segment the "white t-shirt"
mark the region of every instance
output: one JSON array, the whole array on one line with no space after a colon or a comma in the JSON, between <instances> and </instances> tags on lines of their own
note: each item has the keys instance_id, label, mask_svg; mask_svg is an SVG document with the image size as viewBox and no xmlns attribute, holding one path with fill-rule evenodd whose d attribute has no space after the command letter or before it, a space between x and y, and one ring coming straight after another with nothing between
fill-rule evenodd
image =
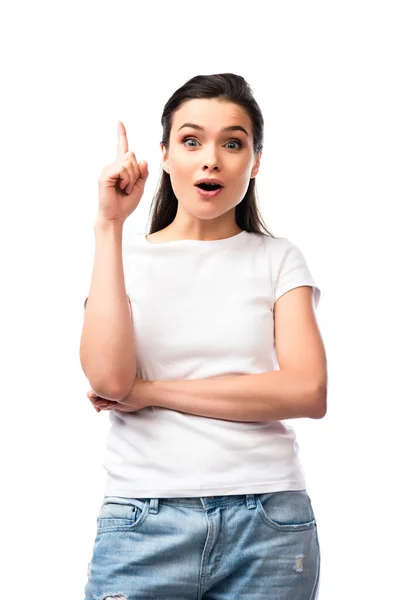
<instances>
[{"instance_id":1,"label":"white t-shirt","mask_svg":"<svg viewBox=\"0 0 400 600\"><path fill-rule=\"evenodd\" d=\"M132 306L138 377L149 381L199 379L213 376L228 377L279 370L274 346L273 304L278 298L290 289L305 285L312 286L315 309L319 303L320 289L316 287L301 251L287 239L243 231L229 238L210 241L182 240L156 244L149 242L142 232L123 237L123 259L126 290ZM215 496L305 489L306 485L294 429L281 421L257 422L240 422L195 415L161 407L147 407L135 413L109 412L111 422L103 464L107 474L105 495L146 498Z\"/></svg>"}]
</instances>

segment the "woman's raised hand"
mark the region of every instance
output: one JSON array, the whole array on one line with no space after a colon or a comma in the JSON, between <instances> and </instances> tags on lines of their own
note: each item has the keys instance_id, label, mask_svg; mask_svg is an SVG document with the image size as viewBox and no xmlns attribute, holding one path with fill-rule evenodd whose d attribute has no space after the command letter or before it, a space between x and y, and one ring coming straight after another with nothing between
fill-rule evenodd
<instances>
[{"instance_id":1,"label":"woman's raised hand","mask_svg":"<svg viewBox=\"0 0 400 600\"><path fill-rule=\"evenodd\" d=\"M99 187L99 218L106 221L117 221L123 223L132 212L136 209L143 194L145 185L149 173L147 162L143 160L138 164L134 153L128 150L128 142L125 128L122 122L118 122L118 138L117 157L116 161L104 167L100 175L98 183Z\"/></svg>"}]
</instances>

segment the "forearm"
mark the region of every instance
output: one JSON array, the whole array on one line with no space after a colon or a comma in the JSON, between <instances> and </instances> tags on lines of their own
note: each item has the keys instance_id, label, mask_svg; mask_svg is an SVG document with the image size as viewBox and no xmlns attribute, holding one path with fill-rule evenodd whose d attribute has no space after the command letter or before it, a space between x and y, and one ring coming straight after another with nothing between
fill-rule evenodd
<instances>
[{"instance_id":1,"label":"forearm","mask_svg":"<svg viewBox=\"0 0 400 600\"><path fill-rule=\"evenodd\" d=\"M320 418L323 413L324 398L308 378L281 370L264 373L238 376L221 379L203 379L172 381L153 381L148 388L149 404L192 414L226 420L239 421L265 421L284 420L294 418Z\"/></svg>"},{"instance_id":2,"label":"forearm","mask_svg":"<svg viewBox=\"0 0 400 600\"><path fill-rule=\"evenodd\" d=\"M122 256L122 224L108 223L97 221L95 225L95 254L92 278L85 314L80 346L80 358L82 367L93 389L104 398L117 400L127 395L132 388L136 372L136 360L134 345L133 325L131 319L130 308L125 286Z\"/></svg>"}]
</instances>

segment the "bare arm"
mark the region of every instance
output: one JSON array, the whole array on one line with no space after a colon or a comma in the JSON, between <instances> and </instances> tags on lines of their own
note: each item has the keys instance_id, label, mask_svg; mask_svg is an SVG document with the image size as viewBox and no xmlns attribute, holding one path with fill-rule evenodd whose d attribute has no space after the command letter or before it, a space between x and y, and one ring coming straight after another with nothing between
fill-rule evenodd
<instances>
[{"instance_id":1,"label":"bare arm","mask_svg":"<svg viewBox=\"0 0 400 600\"><path fill-rule=\"evenodd\" d=\"M87 302L80 344L80 359L82 368L93 390L102 397L112 400L120 400L129 394L134 384L136 373L136 359L134 347L134 335L131 309L125 286L122 256L122 236L123 224L119 222L108 222L97 219L95 226L95 257L91 285Z\"/></svg>"},{"instance_id":2,"label":"bare arm","mask_svg":"<svg viewBox=\"0 0 400 600\"><path fill-rule=\"evenodd\" d=\"M191 414L225 420L249 422L261 422L302 418L318 419L324 417L323 407L325 398L311 377L296 371L278 370L268 372L217 379L213 378L143 382L138 383L139 394L142 393L141 401L146 405L160 407ZM132 393L135 399L135 388Z\"/></svg>"}]
</instances>

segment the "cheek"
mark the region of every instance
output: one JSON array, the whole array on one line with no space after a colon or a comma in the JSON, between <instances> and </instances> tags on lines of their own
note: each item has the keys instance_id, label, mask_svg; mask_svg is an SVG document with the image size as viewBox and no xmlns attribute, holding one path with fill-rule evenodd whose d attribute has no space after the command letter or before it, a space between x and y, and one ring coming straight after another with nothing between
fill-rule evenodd
<instances>
[{"instance_id":1,"label":"cheek","mask_svg":"<svg viewBox=\"0 0 400 600\"><path fill-rule=\"evenodd\" d=\"M189 160L184 161L176 161L170 162L170 172L171 178L177 186L187 186L191 184L195 176L194 171L196 170Z\"/></svg>"}]
</instances>

